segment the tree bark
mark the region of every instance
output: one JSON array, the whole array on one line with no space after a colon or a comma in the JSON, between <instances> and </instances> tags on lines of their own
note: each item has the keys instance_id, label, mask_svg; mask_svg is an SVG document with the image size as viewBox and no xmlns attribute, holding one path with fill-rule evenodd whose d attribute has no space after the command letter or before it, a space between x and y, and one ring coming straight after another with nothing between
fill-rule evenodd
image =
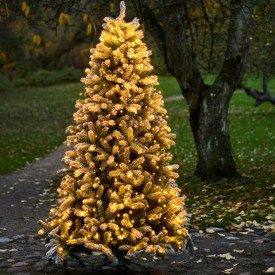
<instances>
[{"instance_id":1,"label":"tree bark","mask_svg":"<svg viewBox=\"0 0 275 275\"><path fill-rule=\"evenodd\" d=\"M224 62L221 70L212 86L205 85L193 53L188 43L186 35L185 27L183 23L183 1L175 0L167 0L163 1L164 7L162 17L163 27L161 27L154 14L146 4L140 0L136 1L132 0L136 9L141 17L148 23L147 28L158 43L161 51L163 52L167 68L178 81L183 95L189 105L190 121L198 155L198 161L195 174L203 180L212 181L216 181L222 178L230 178L238 175L232 153L227 116L228 114L229 102L232 95L238 84L243 77L245 60L248 45L249 27L254 5L254 1L250 0L246 1L231 0L231 15L230 22L228 26L228 35L227 50L225 54ZM150 27L157 25L158 22L158 27Z\"/></svg>"},{"instance_id":2,"label":"tree bark","mask_svg":"<svg viewBox=\"0 0 275 275\"><path fill-rule=\"evenodd\" d=\"M235 164L232 153L227 115L228 115L229 99L225 98L222 93L217 93L210 87L204 91L202 99L196 109L190 112L190 122L195 141L198 156L198 160L195 172L194 174L209 182L216 181L222 178L228 178L237 177L237 173Z\"/></svg>"}]
</instances>

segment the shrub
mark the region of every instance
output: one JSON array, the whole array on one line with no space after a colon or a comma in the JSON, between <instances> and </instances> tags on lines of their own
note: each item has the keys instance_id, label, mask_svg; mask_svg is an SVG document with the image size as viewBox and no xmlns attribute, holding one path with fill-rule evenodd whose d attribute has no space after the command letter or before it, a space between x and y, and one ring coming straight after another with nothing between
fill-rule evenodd
<instances>
[{"instance_id":1,"label":"shrub","mask_svg":"<svg viewBox=\"0 0 275 275\"><path fill-rule=\"evenodd\" d=\"M5 91L9 89L13 86L11 81L4 75L0 73L0 91Z\"/></svg>"}]
</instances>

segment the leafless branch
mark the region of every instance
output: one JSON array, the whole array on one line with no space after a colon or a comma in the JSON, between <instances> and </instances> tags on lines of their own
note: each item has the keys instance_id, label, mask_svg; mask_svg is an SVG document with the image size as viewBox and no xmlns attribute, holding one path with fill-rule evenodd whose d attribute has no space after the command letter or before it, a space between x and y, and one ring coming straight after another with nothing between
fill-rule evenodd
<instances>
[{"instance_id":1,"label":"leafless branch","mask_svg":"<svg viewBox=\"0 0 275 275\"><path fill-rule=\"evenodd\" d=\"M264 102L267 101L274 105L275 105L275 98L273 95L272 96L268 87L268 78L264 77L263 80L263 91L255 90L251 89L251 88L244 85L242 85L243 88L249 97L250 95L256 99L255 106L256 108Z\"/></svg>"}]
</instances>

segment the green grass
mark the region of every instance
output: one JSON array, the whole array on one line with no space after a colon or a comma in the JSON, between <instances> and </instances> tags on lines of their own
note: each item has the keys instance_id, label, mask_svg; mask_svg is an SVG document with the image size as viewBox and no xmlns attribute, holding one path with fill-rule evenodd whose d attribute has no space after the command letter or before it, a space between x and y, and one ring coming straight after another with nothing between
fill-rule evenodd
<instances>
[{"instance_id":1,"label":"green grass","mask_svg":"<svg viewBox=\"0 0 275 275\"><path fill-rule=\"evenodd\" d=\"M60 86L55 86L39 88L24 88L16 89L11 92L0 92L0 118L0 174L6 173L23 166L34 159L44 155L63 142L65 138L65 128L71 123L74 110L75 101L82 87L82 84L68 84Z\"/></svg>"},{"instance_id":2,"label":"green grass","mask_svg":"<svg viewBox=\"0 0 275 275\"><path fill-rule=\"evenodd\" d=\"M252 87L254 89L262 90L262 78L250 77L245 77L244 80L244 84L249 87ZM213 84L213 83L215 79L215 75L209 75L205 77L204 81L205 83L210 85ZM275 90L275 79L271 79L268 83L269 88L273 90L274 88Z\"/></svg>"},{"instance_id":3,"label":"green grass","mask_svg":"<svg viewBox=\"0 0 275 275\"><path fill-rule=\"evenodd\" d=\"M196 152L189 124L189 114L185 100L180 100L164 103L170 116L169 123L173 132L177 133L176 144L172 149L174 156L174 162L180 164L180 178L177 182L187 197L186 204L188 212L193 214L190 224L201 228L212 225L219 226L227 226L234 222L239 223L243 221L263 221L274 219L269 214L274 213L274 171L274 156L275 134L274 125L275 109L270 103L264 103L258 108L254 108L254 99L243 93L237 93L233 95L230 105L229 116L230 130L234 157L239 171L244 177L243 179L233 180L224 179L218 183L209 185L200 182L198 178L192 176L196 163ZM75 101L82 89L82 84L68 84L41 88L22 88L0 93L0 147L0 174L4 174L12 171L39 157L44 155L58 146L65 140L65 129L72 121ZM170 77L159 77L160 87L165 97L180 94L176 80Z\"/></svg>"},{"instance_id":4,"label":"green grass","mask_svg":"<svg viewBox=\"0 0 275 275\"><path fill-rule=\"evenodd\" d=\"M224 179L214 184L208 185L204 183L200 182L199 178L192 176L196 163L196 154L195 147L189 124L187 106L184 100L168 102L165 105L170 116L169 124L173 132L177 133L176 144L172 150L174 157L174 161L180 165L180 178L178 182L187 198L186 205L188 210L192 215L191 224L203 228L209 226L218 226L223 227L228 226L233 222L238 224L242 222L251 221L265 222L269 220L275 219L274 214L271 218L269 214L274 213L274 188L275 178L274 173L275 169L274 165L275 133L274 127L275 109L271 104L265 103L259 108L253 107L254 100L243 93L235 93L231 101L229 113L229 119L231 138L234 157L239 171L244 178L233 180Z\"/></svg>"},{"instance_id":5,"label":"green grass","mask_svg":"<svg viewBox=\"0 0 275 275\"><path fill-rule=\"evenodd\" d=\"M162 91L163 97L167 97L172 96L181 95L181 93L179 85L176 79L170 76L159 76L158 79L160 84L157 88ZM252 88L255 89L262 90L262 79L260 78L255 78L252 77L245 79L244 82L247 86ZM215 75L207 75L209 76L205 77L204 82L209 85L213 83L215 79ZM268 85L271 91L275 91L275 78L269 81ZM254 104L253 102L252 105Z\"/></svg>"},{"instance_id":6,"label":"green grass","mask_svg":"<svg viewBox=\"0 0 275 275\"><path fill-rule=\"evenodd\" d=\"M172 96L181 95L181 93L179 85L176 79L170 76L160 76L159 75L158 80L160 84L161 85L157 86L157 89L162 91L162 93L163 97L167 97Z\"/></svg>"}]
</instances>

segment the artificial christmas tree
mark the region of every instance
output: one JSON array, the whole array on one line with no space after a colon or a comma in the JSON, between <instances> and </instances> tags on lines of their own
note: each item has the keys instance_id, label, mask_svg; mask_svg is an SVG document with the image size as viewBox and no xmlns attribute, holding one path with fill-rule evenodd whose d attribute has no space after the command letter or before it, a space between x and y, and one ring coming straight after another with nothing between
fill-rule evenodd
<instances>
[{"instance_id":1,"label":"artificial christmas tree","mask_svg":"<svg viewBox=\"0 0 275 275\"><path fill-rule=\"evenodd\" d=\"M125 6L123 1L118 19L106 18L99 44L91 52L90 69L86 69L87 76L81 80L86 85L84 99L77 100L76 105L77 111L74 115L75 125L68 127L67 145L74 145L73 149L66 152L64 160L68 167L58 189L59 197L58 206L52 210L49 219L39 223L44 227L38 232L42 236L48 236L50 249L48 254L63 260L73 252L99 250L112 259L123 261L124 257L142 251L163 256L170 249L180 252L185 246L189 234L184 226L186 222L186 213L184 209L184 198L179 196L180 190L174 181L179 175L173 171L179 167L168 163L172 160L172 155L166 152L174 142L175 135L171 133L165 118L166 111L163 107L164 103L160 92L156 92L157 77L150 74L153 69L149 57L151 53L142 41L143 34L139 27L138 18L129 23L124 22Z\"/></svg>"}]
</instances>

